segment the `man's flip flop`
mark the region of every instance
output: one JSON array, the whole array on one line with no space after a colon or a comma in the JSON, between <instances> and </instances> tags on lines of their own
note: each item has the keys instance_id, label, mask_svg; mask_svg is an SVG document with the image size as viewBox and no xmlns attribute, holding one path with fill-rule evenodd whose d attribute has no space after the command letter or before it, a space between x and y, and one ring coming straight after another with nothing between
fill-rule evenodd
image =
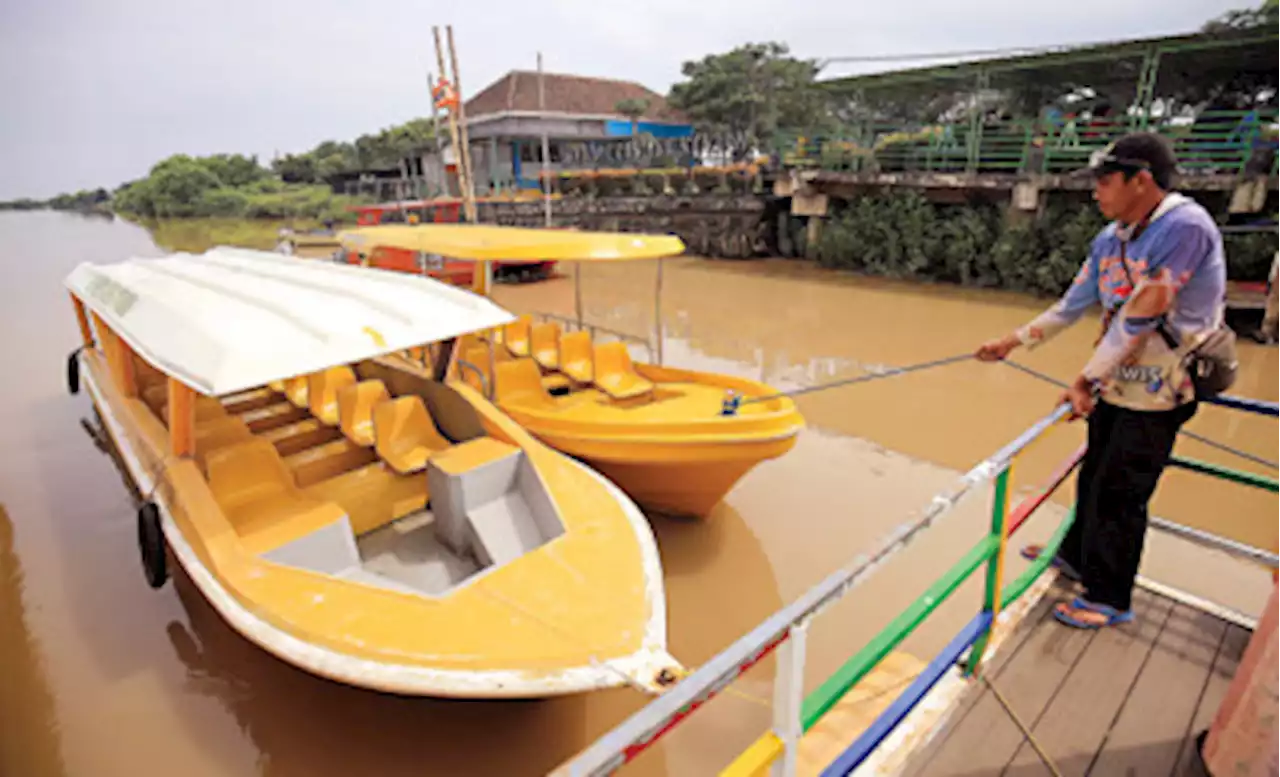
<instances>
[{"instance_id":1,"label":"man's flip flop","mask_svg":"<svg viewBox=\"0 0 1280 777\"><path fill-rule=\"evenodd\" d=\"M1056 568L1063 577L1074 582L1081 582L1081 575L1068 563L1064 561L1061 557L1056 556L1050 561L1050 566ZM1038 558L1040 553L1043 549L1042 546L1034 545L1026 545L1020 551L1020 555L1027 560L1034 561Z\"/></svg>"},{"instance_id":2,"label":"man's flip flop","mask_svg":"<svg viewBox=\"0 0 1280 777\"><path fill-rule=\"evenodd\" d=\"M1064 624L1081 629L1097 629L1129 622L1133 620L1133 614L1131 610L1122 612L1106 605L1091 603L1077 596L1070 604L1071 609L1088 611L1106 616L1107 620L1103 623L1097 623L1078 619L1069 614L1064 613L1057 605L1054 609L1054 617Z\"/></svg>"}]
</instances>

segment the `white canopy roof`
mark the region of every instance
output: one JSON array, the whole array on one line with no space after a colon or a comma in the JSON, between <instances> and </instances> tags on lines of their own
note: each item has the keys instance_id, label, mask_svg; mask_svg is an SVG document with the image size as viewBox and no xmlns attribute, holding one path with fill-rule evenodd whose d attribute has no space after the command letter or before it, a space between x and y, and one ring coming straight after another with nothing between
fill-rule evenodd
<instances>
[{"instance_id":1,"label":"white canopy roof","mask_svg":"<svg viewBox=\"0 0 1280 777\"><path fill-rule=\"evenodd\" d=\"M110 265L81 264L68 275L66 285L143 358L159 369L206 395L220 395L354 361L509 323L515 317L482 296L422 276L288 257L277 253L220 247L199 255L180 253L157 259L134 258Z\"/></svg>"}]
</instances>

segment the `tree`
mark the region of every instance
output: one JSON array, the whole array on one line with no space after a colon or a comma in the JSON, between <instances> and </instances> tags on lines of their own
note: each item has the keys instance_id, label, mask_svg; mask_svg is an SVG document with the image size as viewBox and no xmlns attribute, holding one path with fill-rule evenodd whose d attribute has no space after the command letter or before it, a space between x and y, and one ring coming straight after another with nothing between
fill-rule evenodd
<instances>
[{"instance_id":1,"label":"tree","mask_svg":"<svg viewBox=\"0 0 1280 777\"><path fill-rule=\"evenodd\" d=\"M1265 0L1261 5L1253 9L1237 9L1228 11L1204 24L1201 31L1212 33L1218 33L1242 30L1250 30L1265 27L1276 28L1280 19L1278 11L1280 0Z\"/></svg>"},{"instance_id":2,"label":"tree","mask_svg":"<svg viewBox=\"0 0 1280 777\"><path fill-rule=\"evenodd\" d=\"M618 101L614 107L617 112L629 118L631 122L631 134L634 138L638 133L638 119L649 109L649 100L641 98L627 98Z\"/></svg>"},{"instance_id":3,"label":"tree","mask_svg":"<svg viewBox=\"0 0 1280 777\"><path fill-rule=\"evenodd\" d=\"M317 167L316 160L313 154L288 154L272 162L272 170L280 176L282 180L288 183L311 183L317 181Z\"/></svg>"},{"instance_id":4,"label":"tree","mask_svg":"<svg viewBox=\"0 0 1280 777\"><path fill-rule=\"evenodd\" d=\"M672 85L668 102L689 117L700 131L744 136L751 145L771 140L776 133L812 129L826 120L825 100L813 84L819 69L815 61L792 58L785 44L772 42L744 45L723 54L709 55L698 61L684 62L681 72L688 80Z\"/></svg>"},{"instance_id":5,"label":"tree","mask_svg":"<svg viewBox=\"0 0 1280 777\"><path fill-rule=\"evenodd\" d=\"M197 160L226 187L238 187L246 185L267 176L269 172L258 164L256 156L246 156L239 154L219 154L206 157L202 157Z\"/></svg>"}]
</instances>

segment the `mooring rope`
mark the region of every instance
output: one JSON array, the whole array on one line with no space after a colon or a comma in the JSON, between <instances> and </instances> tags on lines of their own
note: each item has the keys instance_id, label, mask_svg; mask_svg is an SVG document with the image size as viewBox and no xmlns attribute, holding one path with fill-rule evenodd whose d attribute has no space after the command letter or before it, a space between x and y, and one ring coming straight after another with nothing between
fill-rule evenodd
<instances>
[{"instance_id":1,"label":"mooring rope","mask_svg":"<svg viewBox=\"0 0 1280 777\"><path fill-rule=\"evenodd\" d=\"M742 398L738 405L765 401L781 398L788 398L810 393L891 377L941 366L973 358L971 351L957 355L898 368L892 368L851 378L774 394L754 397Z\"/></svg>"},{"instance_id":2,"label":"mooring rope","mask_svg":"<svg viewBox=\"0 0 1280 777\"><path fill-rule=\"evenodd\" d=\"M1061 773L1054 762L1046 752L1031 730L1016 713L1000 691L996 687L986 673L982 673L980 677L1005 712L1018 728L1024 738L1030 745L1043 764L1054 777L1061 777Z\"/></svg>"},{"instance_id":3,"label":"mooring rope","mask_svg":"<svg viewBox=\"0 0 1280 777\"><path fill-rule=\"evenodd\" d=\"M1213 448L1232 454L1244 459L1275 469L1280 468L1275 461L1226 445L1188 430L1182 429L1179 433L1184 436ZM1043 373L1011 360L1003 360L1005 364L1030 376L1064 389L1068 388L1067 384Z\"/></svg>"}]
</instances>

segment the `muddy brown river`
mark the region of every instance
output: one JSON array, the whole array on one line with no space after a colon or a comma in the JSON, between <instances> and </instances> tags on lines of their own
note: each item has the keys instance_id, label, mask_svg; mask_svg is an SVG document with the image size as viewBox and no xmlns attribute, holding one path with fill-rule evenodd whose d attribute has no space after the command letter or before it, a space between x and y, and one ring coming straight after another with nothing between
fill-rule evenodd
<instances>
[{"instance_id":1,"label":"muddy brown river","mask_svg":"<svg viewBox=\"0 0 1280 777\"><path fill-rule=\"evenodd\" d=\"M66 394L64 364L79 335L62 280L75 263L162 254L147 230L126 222L52 213L0 214L0 351L6 371L0 394L0 770L4 777L154 775L520 775L545 773L639 708L646 699L629 689L542 701L464 702L386 696L321 680L274 659L228 628L180 572L159 592L146 587L136 551L133 507L121 477L80 426L92 414L87 396ZM651 518L666 570L670 651L689 667L702 663L778 608L918 514L930 497L1050 410L1059 392L1007 367L968 362L799 398L808 425L792 453L754 469L705 522ZM678 366L761 378L784 390L959 353L1026 320L1048 302L1011 294L858 279L791 261L711 261L682 257L664 263L664 360ZM989 489L967 500L863 586L817 620L810 634L806 683L815 686L979 539L988 522ZM773 662L769 658L624 771L628 775L711 775L769 726ZM1171 470L1159 488L1153 513L1271 549L1277 548L1277 497ZM1153 532L1142 574L1255 614L1271 588L1269 573ZM640 335L652 329L654 262L582 270L586 319ZM1277 421L1207 406L1187 428L1267 459L1277 459ZM902 646L926 660L973 614L982 594L977 575ZM495 297L511 310L573 313L573 283L566 277L496 288ZM1086 359L1096 324L1091 318L1024 359L1029 366L1063 379ZM1033 485L1083 440L1082 426L1063 426L1030 451L1015 471L1018 485ZM1277 349L1243 342L1238 395L1277 400ZM1073 493L1069 485L1017 540L1047 537ZM1265 469L1184 438L1177 447L1185 455L1273 475ZM182 227L184 248L199 248L199 225Z\"/></svg>"}]
</instances>

